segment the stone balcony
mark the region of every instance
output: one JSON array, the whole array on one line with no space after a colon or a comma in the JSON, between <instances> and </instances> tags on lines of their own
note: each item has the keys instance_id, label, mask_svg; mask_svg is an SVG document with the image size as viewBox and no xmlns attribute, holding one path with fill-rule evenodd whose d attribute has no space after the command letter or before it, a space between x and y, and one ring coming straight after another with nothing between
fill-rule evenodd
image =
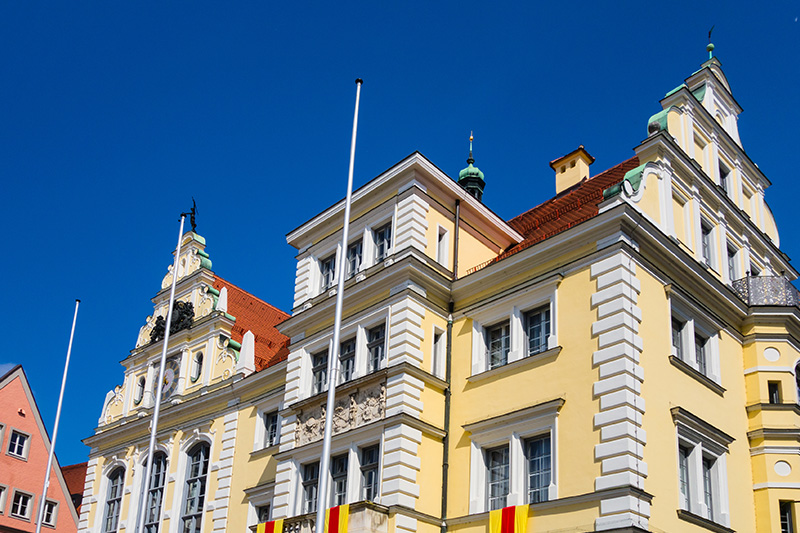
<instances>
[{"instance_id":1,"label":"stone balcony","mask_svg":"<svg viewBox=\"0 0 800 533\"><path fill-rule=\"evenodd\" d=\"M800 306L800 291L784 276L749 276L732 282L732 286L739 296L750 306Z\"/></svg>"}]
</instances>

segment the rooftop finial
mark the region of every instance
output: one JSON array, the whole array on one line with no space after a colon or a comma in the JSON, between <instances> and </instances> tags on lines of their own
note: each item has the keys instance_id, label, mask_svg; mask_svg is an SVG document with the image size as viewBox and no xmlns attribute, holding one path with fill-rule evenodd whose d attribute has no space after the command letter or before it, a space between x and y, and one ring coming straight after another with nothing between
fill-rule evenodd
<instances>
[{"instance_id":1,"label":"rooftop finial","mask_svg":"<svg viewBox=\"0 0 800 533\"><path fill-rule=\"evenodd\" d=\"M468 164L473 164L474 162L472 145L474 137L473 136L473 131L471 131L469 140L470 142L469 154L468 161L467 159Z\"/></svg>"},{"instance_id":2,"label":"rooftop finial","mask_svg":"<svg viewBox=\"0 0 800 533\"><path fill-rule=\"evenodd\" d=\"M709 40L708 44L706 48L709 54L709 59L712 59L713 57L714 44L711 41L711 35L715 26L716 25L712 25L712 26L708 33L708 40Z\"/></svg>"}]
</instances>

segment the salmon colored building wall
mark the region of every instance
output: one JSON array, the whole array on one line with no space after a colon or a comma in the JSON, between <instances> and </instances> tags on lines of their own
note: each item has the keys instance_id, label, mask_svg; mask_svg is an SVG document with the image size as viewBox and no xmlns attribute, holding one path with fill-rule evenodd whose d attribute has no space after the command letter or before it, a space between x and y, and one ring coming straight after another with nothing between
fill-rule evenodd
<instances>
[{"instance_id":1,"label":"salmon colored building wall","mask_svg":"<svg viewBox=\"0 0 800 533\"><path fill-rule=\"evenodd\" d=\"M2 439L0 451L0 483L4 488L4 493L0 501L0 532L12 528L16 531L35 531L35 519L37 515L47 465L49 450L49 440L21 367L18 366L0 381L0 433ZM77 531L77 518L57 462L53 463L47 499L58 503L55 530L67 533ZM10 516L15 490L33 495L29 520ZM29 435L26 458L22 459L9 454L9 443L14 430ZM43 530L53 529L43 525Z\"/></svg>"}]
</instances>

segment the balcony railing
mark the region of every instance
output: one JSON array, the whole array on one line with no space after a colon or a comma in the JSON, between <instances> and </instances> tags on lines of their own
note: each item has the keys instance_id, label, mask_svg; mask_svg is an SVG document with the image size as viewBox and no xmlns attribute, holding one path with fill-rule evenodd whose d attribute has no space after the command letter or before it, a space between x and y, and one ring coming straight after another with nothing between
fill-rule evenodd
<instances>
[{"instance_id":1,"label":"balcony railing","mask_svg":"<svg viewBox=\"0 0 800 533\"><path fill-rule=\"evenodd\" d=\"M389 508L369 501L362 501L350 504L350 515L348 527L348 533L387 533L388 529ZM284 519L283 533L316 533L315 521L316 513L303 515ZM249 530L256 531L255 526L251 526Z\"/></svg>"},{"instance_id":2,"label":"balcony railing","mask_svg":"<svg viewBox=\"0 0 800 533\"><path fill-rule=\"evenodd\" d=\"M784 276L749 276L732 282L733 288L743 300L751 306L800 306L800 291Z\"/></svg>"}]
</instances>

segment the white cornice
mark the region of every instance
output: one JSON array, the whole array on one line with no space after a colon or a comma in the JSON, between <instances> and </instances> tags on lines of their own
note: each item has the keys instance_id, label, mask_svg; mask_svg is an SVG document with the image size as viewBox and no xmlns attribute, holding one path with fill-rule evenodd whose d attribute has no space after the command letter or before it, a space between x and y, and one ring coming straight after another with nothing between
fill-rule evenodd
<instances>
[{"instance_id":1,"label":"white cornice","mask_svg":"<svg viewBox=\"0 0 800 533\"><path fill-rule=\"evenodd\" d=\"M424 192L427 185L435 185L454 199L462 202L462 216L479 219L481 228L494 240L501 242L519 242L524 238L509 226L505 221L472 196L419 152L415 152L352 193L352 201L354 205L373 194L381 187L388 186L390 182L403 175L407 175L410 182L417 181L417 186ZM338 218L344 211L344 198L313 218L287 234L287 242L299 250L308 245L304 240L308 234L321 227L330 224L337 228L340 223ZM405 190L407 184L397 184L398 191ZM412 169L418 169L421 173L406 173Z\"/></svg>"}]
</instances>

